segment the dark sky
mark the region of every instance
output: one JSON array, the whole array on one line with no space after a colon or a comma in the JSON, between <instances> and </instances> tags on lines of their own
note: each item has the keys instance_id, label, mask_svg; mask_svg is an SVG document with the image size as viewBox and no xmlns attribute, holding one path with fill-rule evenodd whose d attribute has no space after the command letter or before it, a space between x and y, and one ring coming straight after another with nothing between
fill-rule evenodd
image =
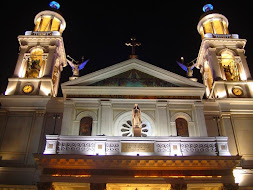
<instances>
[{"instance_id":1,"label":"dark sky","mask_svg":"<svg viewBox=\"0 0 253 190\"><path fill-rule=\"evenodd\" d=\"M67 25L66 29L63 34L66 53L77 60L81 60L82 56L90 60L83 70L79 73L82 75L104 68L128 59L131 49L125 46L125 42L129 42L131 36L135 36L143 45L136 49L139 59L180 75L185 76L185 72L176 64L177 59L179 61L181 56L185 57L186 62L195 59L198 55L199 48L201 43L201 38L196 29L200 17L203 13L202 8L208 1L201 0L189 1L139 1L135 0L107 1L85 0L87 1L67 0L58 0L61 6L60 10L65 18ZM3 51L1 56L0 85L0 95L4 92L7 86L8 78L12 76L18 56L19 45L17 39L17 35L22 35L27 31L33 30L34 26L34 18L39 12L47 9L50 1L27 1L7 1L1 4L1 50ZM237 2L229 1L214 0L208 2L212 3L215 9L227 17L229 21L229 32L239 34L240 38L247 39L246 52L251 73L253 73L253 51L252 18L252 9L247 0L242 0ZM63 69L61 81L64 82L72 75L70 67L68 66ZM194 75L200 79L199 70L194 69Z\"/></svg>"}]
</instances>

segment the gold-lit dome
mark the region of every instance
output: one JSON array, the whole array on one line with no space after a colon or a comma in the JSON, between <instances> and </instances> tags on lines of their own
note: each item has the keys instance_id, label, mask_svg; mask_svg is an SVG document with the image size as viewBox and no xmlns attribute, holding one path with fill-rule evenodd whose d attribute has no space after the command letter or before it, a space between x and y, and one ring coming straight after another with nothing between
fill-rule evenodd
<instances>
[{"instance_id":1,"label":"gold-lit dome","mask_svg":"<svg viewBox=\"0 0 253 190\"><path fill-rule=\"evenodd\" d=\"M206 34L229 34L228 27L229 23L227 18L225 16L214 11L209 11L202 15L198 24L197 29L202 38L204 38Z\"/></svg>"},{"instance_id":2,"label":"gold-lit dome","mask_svg":"<svg viewBox=\"0 0 253 190\"><path fill-rule=\"evenodd\" d=\"M34 20L35 26L34 32L51 32L56 31L60 32L61 35L63 31L64 31L66 27L66 23L63 17L58 13L53 11L48 10L44 11L43 11L37 14Z\"/></svg>"}]
</instances>

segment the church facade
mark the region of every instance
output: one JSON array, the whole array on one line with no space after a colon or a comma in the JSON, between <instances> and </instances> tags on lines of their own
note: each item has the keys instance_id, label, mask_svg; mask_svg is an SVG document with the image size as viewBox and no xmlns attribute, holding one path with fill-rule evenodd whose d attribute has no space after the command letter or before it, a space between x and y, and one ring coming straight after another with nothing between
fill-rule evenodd
<instances>
[{"instance_id":1,"label":"church facade","mask_svg":"<svg viewBox=\"0 0 253 190\"><path fill-rule=\"evenodd\" d=\"M67 62L62 34L67 25L64 19L56 10L47 10L37 14L35 18L35 29L19 36L20 51L13 76L9 80L5 95L0 96L0 189L38 189L75 190L79 189L135 190L147 189L152 190L206 190L253 189L253 127L253 83L246 58L244 48L247 42L236 34L229 34L227 17L210 9L201 18L197 27L202 39L198 57L194 66L198 68L203 77L203 85L192 78L186 78L143 61L133 54L128 60L80 77L75 75L61 85L63 97L57 97L60 75ZM133 111L133 107L138 107L140 123L136 124Z\"/></svg>"}]
</instances>

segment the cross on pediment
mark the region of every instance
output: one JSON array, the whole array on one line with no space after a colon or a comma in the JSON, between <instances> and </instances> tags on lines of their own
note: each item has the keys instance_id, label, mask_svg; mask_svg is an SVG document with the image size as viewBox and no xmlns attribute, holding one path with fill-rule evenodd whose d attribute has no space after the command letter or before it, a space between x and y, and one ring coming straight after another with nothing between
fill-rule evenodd
<instances>
[{"instance_id":1,"label":"cross on pediment","mask_svg":"<svg viewBox=\"0 0 253 190\"><path fill-rule=\"evenodd\" d=\"M140 42L136 42L136 38L134 37L132 37L131 40L131 42L128 42L124 44L127 46L131 46L132 47L132 51L130 56L128 57L133 58L137 58L138 57L135 53L135 48L136 46L140 46L142 44Z\"/></svg>"}]
</instances>

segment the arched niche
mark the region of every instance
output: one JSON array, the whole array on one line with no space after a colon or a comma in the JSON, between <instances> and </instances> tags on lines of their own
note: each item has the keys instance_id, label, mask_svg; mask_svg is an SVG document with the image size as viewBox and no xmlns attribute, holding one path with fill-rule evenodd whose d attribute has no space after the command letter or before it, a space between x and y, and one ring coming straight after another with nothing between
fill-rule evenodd
<instances>
[{"instance_id":1,"label":"arched niche","mask_svg":"<svg viewBox=\"0 0 253 190\"><path fill-rule=\"evenodd\" d=\"M185 118L179 117L175 120L177 135L177 136L188 137L189 137L188 123L187 120L183 119Z\"/></svg>"},{"instance_id":2,"label":"arched niche","mask_svg":"<svg viewBox=\"0 0 253 190\"><path fill-rule=\"evenodd\" d=\"M91 111L83 111L77 114L75 119L73 123L72 134L75 135L79 135L80 133L80 121L84 118L90 118L92 119L92 123L91 136L99 135L97 133L97 114Z\"/></svg>"},{"instance_id":3,"label":"arched niche","mask_svg":"<svg viewBox=\"0 0 253 190\"><path fill-rule=\"evenodd\" d=\"M178 112L173 115L172 115L170 124L172 131L172 136L178 136L177 125L176 120L180 118L184 119L187 122L188 126L188 136L196 136L195 126L193 121L192 120L191 116L189 114L182 112ZM181 134L180 136L182 136Z\"/></svg>"},{"instance_id":4,"label":"arched niche","mask_svg":"<svg viewBox=\"0 0 253 190\"><path fill-rule=\"evenodd\" d=\"M223 79L229 81L240 81L241 79L241 73L243 70L241 63L236 60L236 54L234 51L227 48L219 52L220 56L220 63L222 70L223 75Z\"/></svg>"},{"instance_id":5,"label":"arched niche","mask_svg":"<svg viewBox=\"0 0 253 190\"><path fill-rule=\"evenodd\" d=\"M80 136L91 136L92 132L92 123L93 121L91 117L84 117L80 120L79 135Z\"/></svg>"}]
</instances>

